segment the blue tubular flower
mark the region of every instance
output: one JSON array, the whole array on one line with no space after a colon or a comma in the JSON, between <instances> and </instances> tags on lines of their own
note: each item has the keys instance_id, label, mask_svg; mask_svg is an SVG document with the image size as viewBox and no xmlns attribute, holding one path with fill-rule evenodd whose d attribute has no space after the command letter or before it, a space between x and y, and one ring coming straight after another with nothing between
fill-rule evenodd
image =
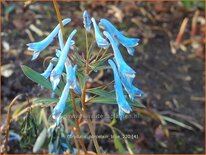
<instances>
[{"instance_id":1,"label":"blue tubular flower","mask_svg":"<svg viewBox=\"0 0 206 155\"><path fill-rule=\"evenodd\" d=\"M72 66L70 62L68 61L67 61L65 66L66 68L67 82L70 86L71 90L72 88L76 94L81 95L81 90L78 82L76 77L76 73L77 65L75 65L72 69Z\"/></svg>"},{"instance_id":2,"label":"blue tubular flower","mask_svg":"<svg viewBox=\"0 0 206 155\"><path fill-rule=\"evenodd\" d=\"M54 65L53 65L52 61L55 62L59 61L57 60L59 59L55 57L53 58L52 58L47 68L41 75L45 77L47 79L50 75Z\"/></svg>"},{"instance_id":3,"label":"blue tubular flower","mask_svg":"<svg viewBox=\"0 0 206 155\"><path fill-rule=\"evenodd\" d=\"M61 30L59 30L58 37L60 48L62 50L57 52L59 53L63 50L64 46L63 38ZM69 46L73 46L75 43L74 39L73 41L72 39L70 43L71 45ZM59 56L60 56L60 55L59 54Z\"/></svg>"},{"instance_id":4,"label":"blue tubular flower","mask_svg":"<svg viewBox=\"0 0 206 155\"><path fill-rule=\"evenodd\" d=\"M70 88L69 90L70 85L67 83L64 88L59 101L53 110L52 115L53 119L57 120L56 121L56 125L60 125L59 124L62 118L62 114L65 108L67 99L69 94L69 92Z\"/></svg>"},{"instance_id":5,"label":"blue tubular flower","mask_svg":"<svg viewBox=\"0 0 206 155\"><path fill-rule=\"evenodd\" d=\"M29 50L32 50L34 52L33 55L32 60L35 60L37 58L41 51L43 51L48 45L52 43L52 42L56 36L60 29L60 24L58 24L52 32L43 40L38 42L30 43L27 44ZM72 20L69 18L67 18L62 21L63 25L63 26L70 22Z\"/></svg>"},{"instance_id":6,"label":"blue tubular flower","mask_svg":"<svg viewBox=\"0 0 206 155\"><path fill-rule=\"evenodd\" d=\"M96 22L94 18L92 18L91 21L92 21L95 33L95 37L98 47L106 49L109 47L109 44L107 40L103 38L103 37L98 26L97 26Z\"/></svg>"},{"instance_id":7,"label":"blue tubular flower","mask_svg":"<svg viewBox=\"0 0 206 155\"><path fill-rule=\"evenodd\" d=\"M115 42L111 36L107 31L104 31L103 34L109 39L110 43L112 46L114 53L115 61L117 65L119 72L121 72L122 76L130 83L132 83L135 76L135 72L131 67L127 65L122 56Z\"/></svg>"},{"instance_id":8,"label":"blue tubular flower","mask_svg":"<svg viewBox=\"0 0 206 155\"><path fill-rule=\"evenodd\" d=\"M123 85L129 96L131 100L132 101L133 101L135 96L138 96L139 97L144 94L143 91L142 91L134 86L133 84L127 81L127 79L125 79L124 74L123 76L121 72L120 71L119 75L121 79Z\"/></svg>"},{"instance_id":9,"label":"blue tubular flower","mask_svg":"<svg viewBox=\"0 0 206 155\"><path fill-rule=\"evenodd\" d=\"M125 37L122 33L118 31L114 25L108 20L103 18L102 20L101 18L99 25L103 27L104 27L104 28L113 38L117 43L117 41L119 42L125 47L126 47L129 54L132 55L133 55L135 50L134 49L133 47L137 46L140 40L141 39L135 38L131 38Z\"/></svg>"},{"instance_id":10,"label":"blue tubular flower","mask_svg":"<svg viewBox=\"0 0 206 155\"><path fill-rule=\"evenodd\" d=\"M108 62L112 68L114 76L115 86L114 84L115 90L117 103L119 108L119 112L120 120L122 120L124 116L124 113L130 113L132 110L129 104L126 100L125 96L124 95L122 86L118 72L116 66L113 61L109 59Z\"/></svg>"},{"instance_id":11,"label":"blue tubular flower","mask_svg":"<svg viewBox=\"0 0 206 155\"><path fill-rule=\"evenodd\" d=\"M84 26L87 31L87 32L91 32L91 25L92 27L91 23L92 25L90 17L86 9L83 14L83 22Z\"/></svg>"},{"instance_id":12,"label":"blue tubular flower","mask_svg":"<svg viewBox=\"0 0 206 155\"><path fill-rule=\"evenodd\" d=\"M51 80L53 90L55 90L58 84L59 84L60 78L62 74L64 67L64 65L66 61L67 56L69 52L69 49L71 45L71 41L73 37L77 31L75 28L75 31L74 29L68 38L66 43L60 55L59 60L57 64L53 70L52 71L50 77L50 82Z\"/></svg>"}]
</instances>

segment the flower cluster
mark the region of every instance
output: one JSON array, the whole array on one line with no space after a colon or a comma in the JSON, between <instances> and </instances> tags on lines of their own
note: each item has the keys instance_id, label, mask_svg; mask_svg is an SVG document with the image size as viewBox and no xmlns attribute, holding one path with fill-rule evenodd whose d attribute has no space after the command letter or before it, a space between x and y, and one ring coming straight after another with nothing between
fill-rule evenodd
<instances>
[{"instance_id":1,"label":"flower cluster","mask_svg":"<svg viewBox=\"0 0 206 155\"><path fill-rule=\"evenodd\" d=\"M66 73L66 77L67 81L62 93L59 101L55 107L54 108L52 114L52 116L56 121L57 126L60 122L62 117L62 114L65 108L70 89L73 89L76 94L81 95L81 91L76 77L76 73L77 65L73 67L71 62L68 56L70 49L75 43L72 39L76 33L77 31L76 29L72 31L67 40L65 45L64 46L63 37L60 28L60 24L58 24L50 34L43 40L39 42L36 42L27 44L28 48L29 49L34 51L33 55L32 60L36 59L41 52L49 45L51 44L54 39L57 35L58 33L58 38L60 47L61 48L56 50L56 57L52 58L47 68L41 75L45 77L47 80L50 76L50 80L52 85L53 92L56 89L60 81L64 69L65 67ZM71 21L71 19L67 18L62 21L63 25L65 25ZM55 67L54 63L56 63Z\"/></svg>"},{"instance_id":2,"label":"flower cluster","mask_svg":"<svg viewBox=\"0 0 206 155\"><path fill-rule=\"evenodd\" d=\"M120 52L119 47L120 44L124 46L127 50L130 55L133 55L135 50L134 47L138 45L139 39L137 38L129 38L125 36L115 28L115 27L109 20L105 19L101 19L98 25L95 19L90 17L87 11L84 11L83 16L83 23L85 28L87 32L91 33L93 28L94 33L96 42L99 48L108 49L111 44L114 54L113 60L109 59L108 61L113 71L114 75L115 85L116 99L118 106L119 110L119 114L121 121L124 117L124 113L130 113L132 110L124 95L123 86L129 96L132 102L136 96L140 96L144 93L133 85L133 81L135 77L135 72L125 61ZM75 45L75 41L72 40L77 31L76 29L72 31L64 45L62 34L60 28L60 23L54 29L44 40L37 42L27 44L28 48L33 51L33 55L32 60L35 60L43 50L45 50L52 42L57 35L58 35L59 44L60 48L56 50L56 56L52 58L47 68L41 75L48 79L49 77L52 85L53 92L57 87L61 79L62 74L65 68L66 72L66 78L67 80L58 103L54 108L52 113L52 117L56 120L56 124L58 125L62 118L62 114L66 106L66 104L69 94L71 88L77 95L81 95L81 90L78 82L76 77L76 73L77 65L73 65L68 56L71 46ZM69 23L72 19L67 18L62 21L63 26ZM103 33L100 31L100 27L105 28Z\"/></svg>"},{"instance_id":3,"label":"flower cluster","mask_svg":"<svg viewBox=\"0 0 206 155\"><path fill-rule=\"evenodd\" d=\"M98 46L99 47L105 49L109 48L110 44L112 46L114 54L114 61L110 59L108 61L113 70L115 83L116 100L119 108L119 116L121 120L124 118L124 114L126 113L130 113L132 110L124 95L123 89L122 86L123 85L131 100L132 101L134 100L135 96L141 96L144 92L137 88L133 85L133 81L135 77L135 73L136 73L124 60L118 47L120 43L121 44L126 48L129 54L133 56L135 51L134 47L138 45L140 39L136 38L129 38L125 36L119 31L116 28L110 21L104 18L100 20L98 28L98 26L94 18L91 18L92 23L94 28L96 42ZM90 29L91 29L91 23L89 19L90 18L87 12L85 10L84 17L85 20L84 23L85 28ZM109 42L104 38L99 28L99 26L104 28L105 31L103 33L105 37L109 40Z\"/></svg>"}]
</instances>

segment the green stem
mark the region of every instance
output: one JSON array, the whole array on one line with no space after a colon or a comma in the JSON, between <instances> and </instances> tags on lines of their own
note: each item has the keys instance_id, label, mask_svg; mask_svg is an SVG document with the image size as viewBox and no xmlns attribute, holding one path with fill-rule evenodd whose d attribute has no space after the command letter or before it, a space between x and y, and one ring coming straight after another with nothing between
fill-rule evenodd
<instances>
[{"instance_id":1,"label":"green stem","mask_svg":"<svg viewBox=\"0 0 206 155\"><path fill-rule=\"evenodd\" d=\"M96 150L97 154L100 154L100 150L96 135L95 136L95 131L91 121L89 117L88 117L86 104L85 100L86 92L87 81L85 81L85 82L82 93L81 100L82 105L83 109L82 110L86 120L87 120L88 125L91 133L93 142ZM87 34L86 36L86 50L87 48L86 53L87 51L86 56L87 54L86 60L85 73L87 77L89 72L88 67L88 49Z\"/></svg>"}]
</instances>

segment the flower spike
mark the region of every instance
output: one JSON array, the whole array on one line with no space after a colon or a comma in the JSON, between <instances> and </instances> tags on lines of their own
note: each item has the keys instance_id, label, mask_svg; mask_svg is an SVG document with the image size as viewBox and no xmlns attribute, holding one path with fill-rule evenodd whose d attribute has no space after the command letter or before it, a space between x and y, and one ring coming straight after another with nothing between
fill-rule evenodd
<instances>
[{"instance_id":1,"label":"flower spike","mask_svg":"<svg viewBox=\"0 0 206 155\"><path fill-rule=\"evenodd\" d=\"M32 50L34 52L33 55L32 60L34 60L39 56L40 52L41 52L46 48L47 48L48 45L50 45L56 36L60 29L60 24L58 24L50 34L43 40L38 42L28 43L27 45L29 50ZM63 25L63 26L69 23L72 20L69 18L67 18L62 21Z\"/></svg>"},{"instance_id":2,"label":"flower spike","mask_svg":"<svg viewBox=\"0 0 206 155\"><path fill-rule=\"evenodd\" d=\"M131 38L125 37L122 33L118 31L114 25L108 20L104 18L102 20L101 18L99 25L103 27L104 27L104 28L112 37L115 41L116 42L120 42L123 46L127 48L128 53L133 56L134 55L134 51L135 51L133 47L137 46L139 43L140 39L136 38Z\"/></svg>"},{"instance_id":3,"label":"flower spike","mask_svg":"<svg viewBox=\"0 0 206 155\"><path fill-rule=\"evenodd\" d=\"M109 39L110 43L112 46L114 53L115 62L116 62L118 69L118 71L122 73L122 76L124 76L126 80L127 80L131 83L133 80L135 76L135 74L136 72L128 65L127 64L124 60L115 42L111 36L107 31L104 31L103 34Z\"/></svg>"},{"instance_id":4,"label":"flower spike","mask_svg":"<svg viewBox=\"0 0 206 155\"><path fill-rule=\"evenodd\" d=\"M51 80L53 90L55 90L60 81L60 78L62 74L64 67L64 65L66 61L67 56L69 52L69 49L71 45L71 41L73 37L77 31L76 28L75 31L74 29L68 38L66 43L60 55L59 60L57 64L53 70L52 71L50 77L50 82Z\"/></svg>"},{"instance_id":5,"label":"flower spike","mask_svg":"<svg viewBox=\"0 0 206 155\"><path fill-rule=\"evenodd\" d=\"M128 102L127 102L123 92L123 90L120 78L115 64L110 58L108 61L108 62L112 68L114 76L115 86L114 84L116 94L116 98L119 109L119 114L120 120L122 120L124 115L124 113L130 113L132 110Z\"/></svg>"},{"instance_id":6,"label":"flower spike","mask_svg":"<svg viewBox=\"0 0 206 155\"><path fill-rule=\"evenodd\" d=\"M90 17L87 10L85 10L83 14L83 22L84 26L87 31L87 32L91 32L91 28L92 24Z\"/></svg>"},{"instance_id":7,"label":"flower spike","mask_svg":"<svg viewBox=\"0 0 206 155\"><path fill-rule=\"evenodd\" d=\"M98 27L94 18L92 18L91 21L92 21L95 33L95 37L98 47L105 49L107 49L109 46L110 45L106 39L104 39L100 31L99 27Z\"/></svg>"}]
</instances>

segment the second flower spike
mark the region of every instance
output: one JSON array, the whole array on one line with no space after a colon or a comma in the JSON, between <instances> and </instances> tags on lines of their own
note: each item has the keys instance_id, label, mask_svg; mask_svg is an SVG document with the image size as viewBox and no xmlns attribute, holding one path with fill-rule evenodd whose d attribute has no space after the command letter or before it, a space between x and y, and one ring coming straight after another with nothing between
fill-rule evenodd
<instances>
[{"instance_id":1,"label":"second flower spike","mask_svg":"<svg viewBox=\"0 0 206 155\"><path fill-rule=\"evenodd\" d=\"M115 64L110 58L108 61L108 62L112 68L114 76L115 86L114 84L116 95L116 100L118 105L119 111L119 115L121 121L124 117L124 113L130 113L132 110L124 95L124 94L120 78Z\"/></svg>"}]
</instances>

